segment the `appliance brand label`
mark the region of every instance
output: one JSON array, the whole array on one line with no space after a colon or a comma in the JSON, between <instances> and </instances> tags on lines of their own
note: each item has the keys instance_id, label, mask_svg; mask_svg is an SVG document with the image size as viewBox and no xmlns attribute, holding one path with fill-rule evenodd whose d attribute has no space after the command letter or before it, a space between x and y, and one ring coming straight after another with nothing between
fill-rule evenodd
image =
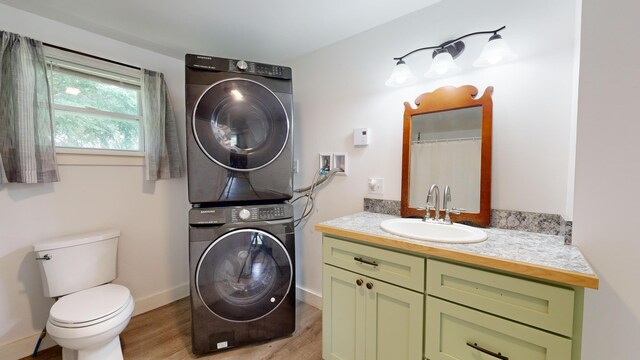
<instances>
[{"instance_id":1,"label":"appliance brand label","mask_svg":"<svg viewBox=\"0 0 640 360\"><path fill-rule=\"evenodd\" d=\"M226 341L222 342L217 343L217 349L221 349L229 347L228 346L228 342Z\"/></svg>"}]
</instances>

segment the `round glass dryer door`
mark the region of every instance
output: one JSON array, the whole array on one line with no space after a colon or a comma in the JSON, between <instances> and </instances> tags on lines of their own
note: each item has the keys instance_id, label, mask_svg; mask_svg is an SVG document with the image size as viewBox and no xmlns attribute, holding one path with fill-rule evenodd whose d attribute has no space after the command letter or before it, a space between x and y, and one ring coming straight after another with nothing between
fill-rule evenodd
<instances>
[{"instance_id":1,"label":"round glass dryer door","mask_svg":"<svg viewBox=\"0 0 640 360\"><path fill-rule=\"evenodd\" d=\"M201 257L196 268L195 281L198 296L210 311L225 320L239 322L256 320L267 315L279 306L289 291L292 281L293 270L291 260L282 243L269 233L255 229L240 229L225 234L209 245Z\"/></svg>"},{"instance_id":2,"label":"round glass dryer door","mask_svg":"<svg viewBox=\"0 0 640 360\"><path fill-rule=\"evenodd\" d=\"M194 135L199 146L206 156L219 165L233 171L249 171L256 170L268 165L278 157L286 145L289 134L290 124L284 105L273 92L261 84L251 80L240 78L233 78L218 82L209 87L201 96L195 105L192 124Z\"/></svg>"}]
</instances>

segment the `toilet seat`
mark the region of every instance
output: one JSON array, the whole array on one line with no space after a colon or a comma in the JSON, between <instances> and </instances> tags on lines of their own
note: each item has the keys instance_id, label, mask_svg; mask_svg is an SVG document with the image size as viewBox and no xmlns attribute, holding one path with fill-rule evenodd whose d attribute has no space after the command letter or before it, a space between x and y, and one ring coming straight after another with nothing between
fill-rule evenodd
<instances>
[{"instance_id":1,"label":"toilet seat","mask_svg":"<svg viewBox=\"0 0 640 360\"><path fill-rule=\"evenodd\" d=\"M126 309L133 300L129 290L124 286L113 284L107 284L80 291L60 298L52 307L50 311L49 322L53 325L64 328L81 328L95 325L116 317Z\"/></svg>"}]
</instances>

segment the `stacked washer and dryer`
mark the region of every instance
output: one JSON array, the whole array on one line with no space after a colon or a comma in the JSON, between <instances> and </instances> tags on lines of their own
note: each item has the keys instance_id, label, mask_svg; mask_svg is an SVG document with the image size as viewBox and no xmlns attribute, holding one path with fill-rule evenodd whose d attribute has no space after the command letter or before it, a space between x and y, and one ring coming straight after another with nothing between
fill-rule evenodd
<instances>
[{"instance_id":1,"label":"stacked washer and dryer","mask_svg":"<svg viewBox=\"0 0 640 360\"><path fill-rule=\"evenodd\" d=\"M207 56L186 54L186 96L188 183L189 200L192 205L189 215L189 241L192 336L192 352L201 354L291 334L295 329L294 226L292 205L286 203L293 195L292 166L292 94L291 69L287 67Z\"/></svg>"}]
</instances>

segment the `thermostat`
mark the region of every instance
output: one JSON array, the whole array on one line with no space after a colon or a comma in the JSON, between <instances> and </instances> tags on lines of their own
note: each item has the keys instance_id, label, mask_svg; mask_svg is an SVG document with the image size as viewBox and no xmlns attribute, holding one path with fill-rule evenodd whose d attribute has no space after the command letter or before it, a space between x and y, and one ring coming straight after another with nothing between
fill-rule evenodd
<instances>
[{"instance_id":1,"label":"thermostat","mask_svg":"<svg viewBox=\"0 0 640 360\"><path fill-rule=\"evenodd\" d=\"M369 144L370 133L370 129L368 128L355 128L354 131L354 146L365 146Z\"/></svg>"}]
</instances>

